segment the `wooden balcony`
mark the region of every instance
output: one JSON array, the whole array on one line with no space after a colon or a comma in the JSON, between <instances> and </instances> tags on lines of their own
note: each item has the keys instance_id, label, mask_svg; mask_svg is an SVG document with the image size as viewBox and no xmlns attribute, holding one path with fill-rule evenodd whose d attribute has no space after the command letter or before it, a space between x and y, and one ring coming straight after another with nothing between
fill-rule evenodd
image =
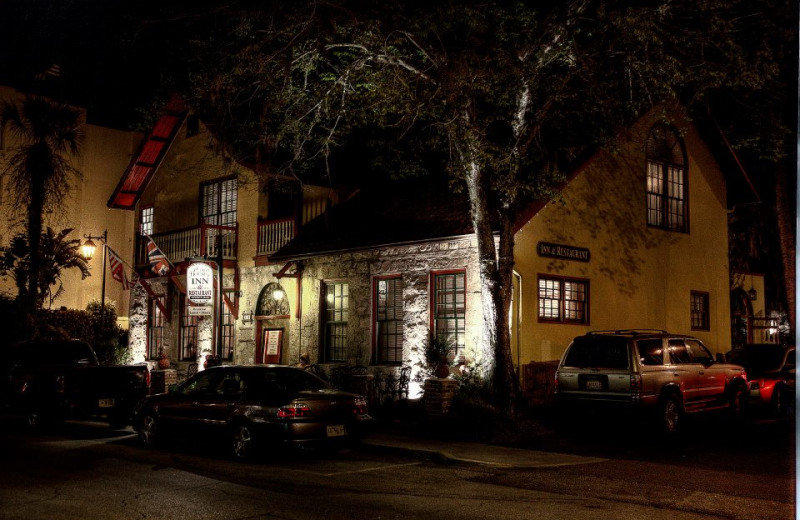
<instances>
[{"instance_id":1,"label":"wooden balcony","mask_svg":"<svg viewBox=\"0 0 800 520\"><path fill-rule=\"evenodd\" d=\"M236 260L238 253L238 227L202 224L194 227L152 235L152 238L157 246L173 264L181 262L187 258L205 256L211 259L217 258L217 243L221 243L221 248L223 260ZM140 236L137 241L137 248L136 261L137 265L148 265L146 245L148 240Z\"/></svg>"},{"instance_id":2,"label":"wooden balcony","mask_svg":"<svg viewBox=\"0 0 800 520\"><path fill-rule=\"evenodd\" d=\"M295 237L296 231L296 224L294 218L285 218L287 219L260 221L258 224L257 239L257 256L268 256L278 250Z\"/></svg>"}]
</instances>

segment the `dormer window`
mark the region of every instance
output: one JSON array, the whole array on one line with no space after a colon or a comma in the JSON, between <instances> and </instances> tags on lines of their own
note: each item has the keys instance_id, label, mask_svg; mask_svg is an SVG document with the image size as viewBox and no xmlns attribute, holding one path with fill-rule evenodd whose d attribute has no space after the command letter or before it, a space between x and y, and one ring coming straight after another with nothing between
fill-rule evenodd
<instances>
[{"instance_id":1,"label":"dormer window","mask_svg":"<svg viewBox=\"0 0 800 520\"><path fill-rule=\"evenodd\" d=\"M647 222L649 226L671 231L688 232L688 184L685 149L681 140L675 129L665 124L659 124L652 127L646 146L647 189Z\"/></svg>"}]
</instances>

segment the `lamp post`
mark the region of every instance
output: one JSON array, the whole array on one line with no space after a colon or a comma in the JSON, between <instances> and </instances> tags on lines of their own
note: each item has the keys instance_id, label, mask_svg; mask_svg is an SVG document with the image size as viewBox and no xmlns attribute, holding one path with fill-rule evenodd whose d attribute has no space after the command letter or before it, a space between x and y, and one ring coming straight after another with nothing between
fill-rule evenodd
<instances>
[{"instance_id":1,"label":"lamp post","mask_svg":"<svg viewBox=\"0 0 800 520\"><path fill-rule=\"evenodd\" d=\"M86 241L81 247L83 257L88 261L92 259L96 250L96 244L91 240L100 240L103 246L102 269L101 309L100 312L100 327L102 332L104 326L105 304L105 288L107 253L107 230L104 230L102 235L96 236L83 234Z\"/></svg>"}]
</instances>

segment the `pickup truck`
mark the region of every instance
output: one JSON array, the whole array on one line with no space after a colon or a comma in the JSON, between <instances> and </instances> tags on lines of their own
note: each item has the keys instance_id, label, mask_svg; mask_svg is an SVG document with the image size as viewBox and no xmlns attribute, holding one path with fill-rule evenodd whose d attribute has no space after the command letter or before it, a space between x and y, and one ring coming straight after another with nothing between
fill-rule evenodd
<instances>
[{"instance_id":1,"label":"pickup truck","mask_svg":"<svg viewBox=\"0 0 800 520\"><path fill-rule=\"evenodd\" d=\"M149 393L150 374L146 365L101 366L93 349L88 343L77 340L32 340L11 344L2 355L0 362L0 375L4 380L1 387L3 408L13 413L22 413L26 415L30 426L35 427L55 423L68 418L80 419L98 416L104 416L113 428L122 427L131 423L133 409L137 402Z\"/></svg>"}]
</instances>

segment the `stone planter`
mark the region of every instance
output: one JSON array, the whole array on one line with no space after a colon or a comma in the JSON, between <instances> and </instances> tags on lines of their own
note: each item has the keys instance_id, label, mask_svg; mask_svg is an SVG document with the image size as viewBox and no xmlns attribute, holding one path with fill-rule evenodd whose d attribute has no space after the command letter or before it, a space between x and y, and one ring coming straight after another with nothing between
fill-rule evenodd
<instances>
[{"instance_id":1,"label":"stone planter","mask_svg":"<svg viewBox=\"0 0 800 520\"><path fill-rule=\"evenodd\" d=\"M458 387L458 382L452 379L446 378L431 378L424 381L424 402L426 415L433 417L439 417L447 414Z\"/></svg>"}]
</instances>

